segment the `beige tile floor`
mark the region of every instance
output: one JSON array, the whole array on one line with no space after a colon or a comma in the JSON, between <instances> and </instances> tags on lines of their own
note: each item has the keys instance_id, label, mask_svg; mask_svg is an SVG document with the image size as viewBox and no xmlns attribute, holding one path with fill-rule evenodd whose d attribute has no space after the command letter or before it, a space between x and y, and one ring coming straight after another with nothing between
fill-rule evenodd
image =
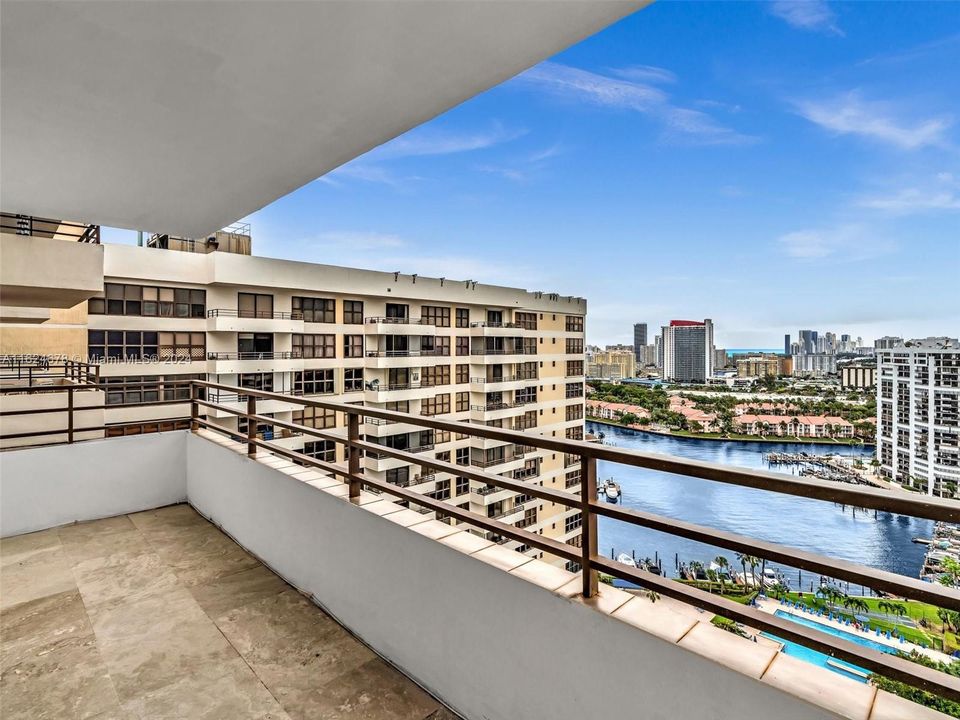
<instances>
[{"instance_id":1,"label":"beige tile floor","mask_svg":"<svg viewBox=\"0 0 960 720\"><path fill-rule=\"evenodd\" d=\"M456 717L185 504L151 511L43 531L0 541L0 705L4 719L82 718L136 720L176 718L284 720L317 719L449 720Z\"/></svg>"}]
</instances>

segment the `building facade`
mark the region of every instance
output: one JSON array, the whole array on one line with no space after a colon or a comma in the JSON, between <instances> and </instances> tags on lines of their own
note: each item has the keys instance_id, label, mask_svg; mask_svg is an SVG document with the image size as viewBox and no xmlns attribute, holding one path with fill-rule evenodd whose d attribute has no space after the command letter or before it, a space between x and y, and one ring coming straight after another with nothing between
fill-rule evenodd
<instances>
[{"instance_id":1,"label":"building facade","mask_svg":"<svg viewBox=\"0 0 960 720\"><path fill-rule=\"evenodd\" d=\"M648 327L647 323L635 323L633 328L634 330L633 346L635 351L635 358L637 366L641 366L645 363L642 355L644 347L648 344Z\"/></svg>"},{"instance_id":2,"label":"building facade","mask_svg":"<svg viewBox=\"0 0 960 720\"><path fill-rule=\"evenodd\" d=\"M793 356L793 364L792 373L794 376L809 377L823 377L827 375L836 374L837 370L837 365L836 356L832 354L822 353L801 353Z\"/></svg>"},{"instance_id":3,"label":"building facade","mask_svg":"<svg viewBox=\"0 0 960 720\"><path fill-rule=\"evenodd\" d=\"M777 377L780 373L780 356L773 354L763 353L737 357L736 361L737 373L737 377L754 377L758 378L773 377Z\"/></svg>"},{"instance_id":4,"label":"building facade","mask_svg":"<svg viewBox=\"0 0 960 720\"><path fill-rule=\"evenodd\" d=\"M607 348L607 349L593 353L587 372L590 377L606 379L619 379L636 377L636 359L634 351L630 349Z\"/></svg>"},{"instance_id":5,"label":"building facade","mask_svg":"<svg viewBox=\"0 0 960 720\"><path fill-rule=\"evenodd\" d=\"M250 256L249 230L215 244L155 236L148 247L103 245L103 291L73 310L68 346L57 348L44 325L3 333L22 350L34 335L45 353L80 354L98 364L105 397L104 419L107 437L189 427L189 380L199 379L290 396L351 403L571 439L584 438L584 299L470 283ZM579 461L523 446L477 439L367 418L360 431L371 442L560 489L579 490ZM572 544L579 541L579 513L507 490L496 490L455 476L426 472L403 461L369 453L362 459L365 474ZM287 422L345 435L343 413L309 409L281 399L258 400L257 413ZM338 443L263 424L256 433L284 447L321 460L344 462L344 449ZM228 411L246 409L244 395L211 390L207 397L219 407L206 409L208 421L244 436L248 428Z\"/></svg>"},{"instance_id":6,"label":"building facade","mask_svg":"<svg viewBox=\"0 0 960 720\"><path fill-rule=\"evenodd\" d=\"M845 388L860 389L866 389L875 387L876 383L876 367L871 365L860 365L854 364L842 366L840 369L841 387Z\"/></svg>"},{"instance_id":7,"label":"building facade","mask_svg":"<svg viewBox=\"0 0 960 720\"><path fill-rule=\"evenodd\" d=\"M673 320L670 324L662 327L663 379L679 382L693 382L702 383L712 376L714 365L714 338L713 323L709 318L702 321Z\"/></svg>"},{"instance_id":8,"label":"building facade","mask_svg":"<svg viewBox=\"0 0 960 720\"><path fill-rule=\"evenodd\" d=\"M933 495L955 497L960 479L960 343L954 338L929 338L906 342L891 348L879 348L877 355L877 457L881 474L894 481Z\"/></svg>"}]
</instances>

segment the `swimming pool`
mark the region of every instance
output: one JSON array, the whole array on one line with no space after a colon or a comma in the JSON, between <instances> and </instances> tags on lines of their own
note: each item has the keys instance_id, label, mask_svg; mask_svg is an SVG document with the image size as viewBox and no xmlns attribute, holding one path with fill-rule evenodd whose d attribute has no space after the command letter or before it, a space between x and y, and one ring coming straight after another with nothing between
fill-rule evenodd
<instances>
[{"instance_id":1,"label":"swimming pool","mask_svg":"<svg viewBox=\"0 0 960 720\"><path fill-rule=\"evenodd\" d=\"M870 671L793 642L762 631L761 635L783 644L783 652L789 655L818 666L824 667L840 675L865 683ZM895 654L897 649L862 636L840 630L824 624L793 614L777 610L774 615L781 618L839 637L862 646L871 648L889 654Z\"/></svg>"}]
</instances>

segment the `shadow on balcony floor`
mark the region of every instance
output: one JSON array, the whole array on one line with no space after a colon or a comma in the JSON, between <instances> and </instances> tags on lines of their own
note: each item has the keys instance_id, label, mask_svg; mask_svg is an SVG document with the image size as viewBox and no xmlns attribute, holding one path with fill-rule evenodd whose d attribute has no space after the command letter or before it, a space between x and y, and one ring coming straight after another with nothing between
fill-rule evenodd
<instances>
[{"instance_id":1,"label":"shadow on balcony floor","mask_svg":"<svg viewBox=\"0 0 960 720\"><path fill-rule=\"evenodd\" d=\"M0 545L2 564L0 683L4 718L125 718L255 718L259 720L325 718L452 720L456 717L188 506L180 505L75 525L4 539Z\"/></svg>"}]
</instances>

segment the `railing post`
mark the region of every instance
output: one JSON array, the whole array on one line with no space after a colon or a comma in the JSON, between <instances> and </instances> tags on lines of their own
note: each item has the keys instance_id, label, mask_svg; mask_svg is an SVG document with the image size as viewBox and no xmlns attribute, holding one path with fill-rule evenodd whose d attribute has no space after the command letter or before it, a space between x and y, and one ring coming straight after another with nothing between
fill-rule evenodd
<instances>
[{"instance_id":1,"label":"railing post","mask_svg":"<svg viewBox=\"0 0 960 720\"><path fill-rule=\"evenodd\" d=\"M67 409L68 413L67 426L68 443L74 443L74 390L73 386L68 386L67 391Z\"/></svg>"},{"instance_id":2,"label":"railing post","mask_svg":"<svg viewBox=\"0 0 960 720\"><path fill-rule=\"evenodd\" d=\"M595 552L597 545L597 519L589 504L596 499L597 491L596 458L583 454L581 458L581 515L582 519L581 534L581 564L582 592L583 596L588 598L596 594L598 590L598 576L597 571L591 568L591 559Z\"/></svg>"},{"instance_id":3,"label":"railing post","mask_svg":"<svg viewBox=\"0 0 960 720\"><path fill-rule=\"evenodd\" d=\"M256 406L257 400L254 395L248 395L247 398L247 455L252 458L256 456L257 448L254 442L256 438L257 428L257 424L253 416L256 415Z\"/></svg>"},{"instance_id":4,"label":"railing post","mask_svg":"<svg viewBox=\"0 0 960 720\"><path fill-rule=\"evenodd\" d=\"M189 387L190 389L191 417L191 431L195 433L199 431L200 427L198 422L199 414L198 392L199 390L198 386L191 380Z\"/></svg>"},{"instance_id":5,"label":"railing post","mask_svg":"<svg viewBox=\"0 0 960 720\"><path fill-rule=\"evenodd\" d=\"M359 500L361 489L361 484L359 479L360 465L360 449L350 444L347 449L348 455L349 491L349 498L352 500ZM351 442L356 442L360 440L359 423L360 417L358 413L351 412L347 414L348 430L348 440Z\"/></svg>"}]
</instances>

